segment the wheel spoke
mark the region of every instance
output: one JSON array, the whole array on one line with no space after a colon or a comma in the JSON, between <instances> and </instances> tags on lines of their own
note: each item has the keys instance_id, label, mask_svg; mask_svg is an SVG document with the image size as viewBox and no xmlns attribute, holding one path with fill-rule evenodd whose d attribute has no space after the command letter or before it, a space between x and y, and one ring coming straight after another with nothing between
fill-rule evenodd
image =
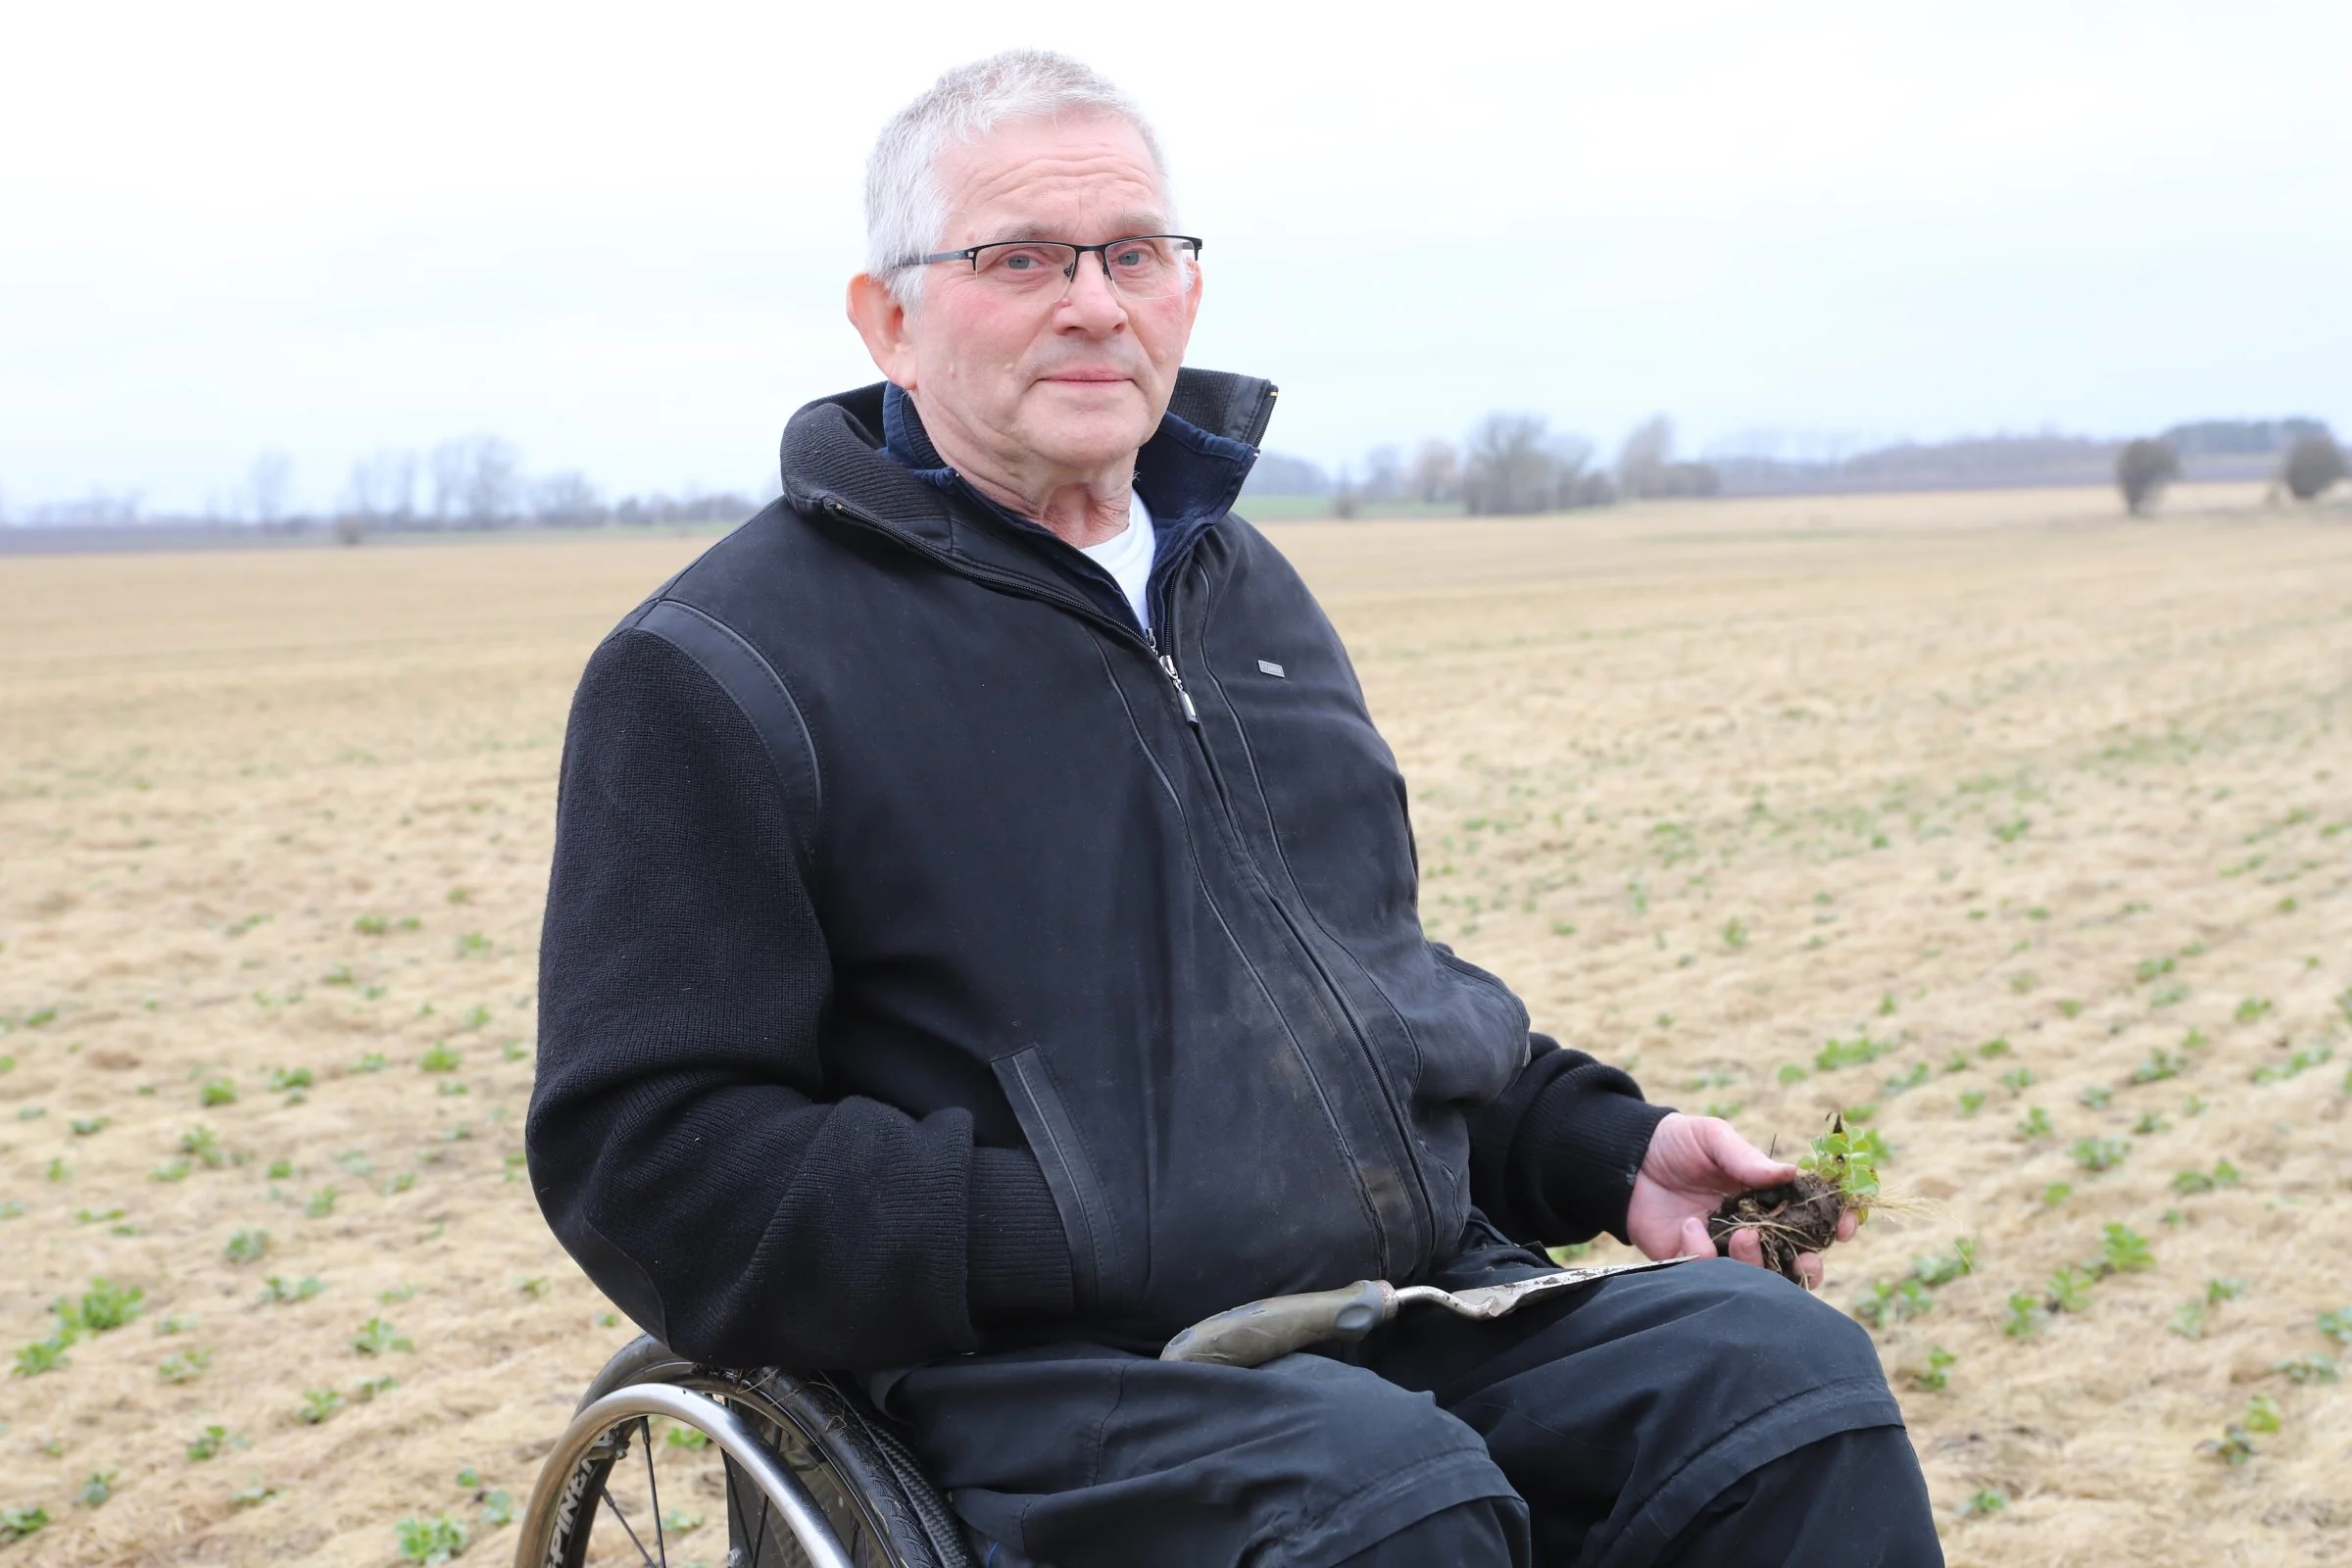
<instances>
[{"instance_id":1,"label":"wheel spoke","mask_svg":"<svg viewBox=\"0 0 2352 1568\"><path fill-rule=\"evenodd\" d=\"M638 1550L646 1568L656 1568L655 1557L646 1550L616 1499L612 1497L607 1483L600 1482L599 1491L602 1501L609 1507Z\"/></svg>"},{"instance_id":2,"label":"wheel spoke","mask_svg":"<svg viewBox=\"0 0 2352 1568\"><path fill-rule=\"evenodd\" d=\"M653 1451L654 1446L649 1417L640 1419L644 1456L648 1479L650 1503L660 1558L660 1568L667 1568L665 1537L656 1478Z\"/></svg>"}]
</instances>

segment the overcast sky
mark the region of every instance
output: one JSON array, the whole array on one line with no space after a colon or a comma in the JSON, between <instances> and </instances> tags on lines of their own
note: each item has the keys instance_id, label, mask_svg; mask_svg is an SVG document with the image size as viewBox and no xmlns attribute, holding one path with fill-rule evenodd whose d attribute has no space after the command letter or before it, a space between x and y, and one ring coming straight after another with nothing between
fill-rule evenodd
<instances>
[{"instance_id":1,"label":"overcast sky","mask_svg":"<svg viewBox=\"0 0 2352 1568\"><path fill-rule=\"evenodd\" d=\"M230 496L258 453L289 453L301 502L330 503L361 453L489 431L517 443L531 471L581 468L610 492L761 486L792 408L875 375L841 313L842 284L861 255L860 166L879 122L950 64L1020 42L1065 49L1128 86L1162 129L1187 228L1203 236L1207 293L1192 363L1269 375L1285 388L1269 446L1337 464L1380 442L1457 434L1489 408L1532 409L1607 446L1647 413L1671 412L1690 450L1759 431L1923 437L2043 426L2130 434L2194 416L2311 414L2352 425L2352 4L2263 3L1481 5L932 4L302 4L18 6L0 77L0 505L136 491L156 511Z\"/></svg>"}]
</instances>

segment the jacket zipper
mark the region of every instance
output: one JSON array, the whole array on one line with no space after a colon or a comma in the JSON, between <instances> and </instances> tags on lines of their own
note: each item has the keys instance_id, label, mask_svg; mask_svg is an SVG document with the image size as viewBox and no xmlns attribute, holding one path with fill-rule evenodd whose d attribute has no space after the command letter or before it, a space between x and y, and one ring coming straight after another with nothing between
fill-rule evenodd
<instances>
[{"instance_id":1,"label":"jacket zipper","mask_svg":"<svg viewBox=\"0 0 2352 1568\"><path fill-rule=\"evenodd\" d=\"M1161 651L1152 627L1145 626L1144 635L1151 652L1171 684L1185 717L1197 734L1200 728L1200 720L1197 707L1185 684L1172 656Z\"/></svg>"}]
</instances>

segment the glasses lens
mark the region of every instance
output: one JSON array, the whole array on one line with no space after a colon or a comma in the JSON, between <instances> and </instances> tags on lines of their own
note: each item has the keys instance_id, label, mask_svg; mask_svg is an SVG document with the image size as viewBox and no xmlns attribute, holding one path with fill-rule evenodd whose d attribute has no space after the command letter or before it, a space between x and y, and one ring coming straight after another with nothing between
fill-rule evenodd
<instances>
[{"instance_id":1,"label":"glasses lens","mask_svg":"<svg viewBox=\"0 0 2352 1568\"><path fill-rule=\"evenodd\" d=\"M974 259L974 272L991 283L1019 293L1048 287L1059 288L1065 283L1077 255L1073 246L1050 242L1018 242L982 246Z\"/></svg>"},{"instance_id":2,"label":"glasses lens","mask_svg":"<svg viewBox=\"0 0 2352 1568\"><path fill-rule=\"evenodd\" d=\"M1137 298L1162 297L1183 292L1189 283L1191 244L1168 236L1148 236L1119 241L1103 253L1108 273L1121 292Z\"/></svg>"}]
</instances>

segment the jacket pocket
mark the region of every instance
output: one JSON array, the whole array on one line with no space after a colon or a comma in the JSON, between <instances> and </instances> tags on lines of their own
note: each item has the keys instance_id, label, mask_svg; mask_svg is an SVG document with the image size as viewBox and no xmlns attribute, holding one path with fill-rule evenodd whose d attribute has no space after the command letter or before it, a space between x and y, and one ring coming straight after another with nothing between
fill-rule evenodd
<instances>
[{"instance_id":1,"label":"jacket pocket","mask_svg":"<svg viewBox=\"0 0 2352 1568\"><path fill-rule=\"evenodd\" d=\"M1127 1280L1117 1227L1097 1167L1081 1139L1042 1052L1033 1046L992 1062L993 1070L1041 1167L1070 1244L1076 1308L1081 1316L1123 1304L1112 1298Z\"/></svg>"}]
</instances>

